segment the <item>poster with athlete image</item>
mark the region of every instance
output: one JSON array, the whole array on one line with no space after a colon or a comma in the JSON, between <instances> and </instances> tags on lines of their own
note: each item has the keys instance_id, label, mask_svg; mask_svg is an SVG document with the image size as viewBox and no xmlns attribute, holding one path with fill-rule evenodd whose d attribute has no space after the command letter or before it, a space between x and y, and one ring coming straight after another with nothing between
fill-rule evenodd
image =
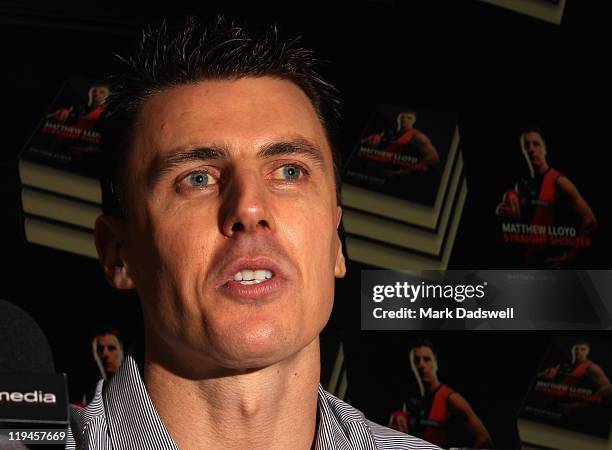
<instances>
[{"instance_id":1,"label":"poster with athlete image","mask_svg":"<svg viewBox=\"0 0 612 450\"><path fill-rule=\"evenodd\" d=\"M506 355L519 345L529 345L536 349L541 337L497 335L491 334L486 336L467 333L437 332L418 333L398 332L348 334L344 342L350 403L376 422L400 431L419 437L443 448L518 448L515 432L515 416L538 363L528 352L517 368L516 361L510 361Z\"/></svg>"},{"instance_id":2,"label":"poster with athlete image","mask_svg":"<svg viewBox=\"0 0 612 450\"><path fill-rule=\"evenodd\" d=\"M460 234L466 239L458 244L456 266L476 263L481 268L584 269L608 268L610 259L608 253L610 238L607 232L610 220L607 195L603 188L608 170L580 149L591 147L583 132L561 112L539 111L528 114L495 111L486 116L475 113L466 113L462 125L463 150L466 160L468 185L471 191L466 204L465 221Z\"/></svg>"}]
</instances>

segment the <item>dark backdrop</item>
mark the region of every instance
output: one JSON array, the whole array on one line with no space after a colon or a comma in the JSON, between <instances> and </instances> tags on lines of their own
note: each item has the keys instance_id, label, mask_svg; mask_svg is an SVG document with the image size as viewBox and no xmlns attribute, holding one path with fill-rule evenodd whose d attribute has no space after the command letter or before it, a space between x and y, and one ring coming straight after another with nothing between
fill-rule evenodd
<instances>
[{"instance_id":1,"label":"dark backdrop","mask_svg":"<svg viewBox=\"0 0 612 450\"><path fill-rule=\"evenodd\" d=\"M0 297L20 304L38 321L50 339L58 371L67 372L73 401L90 386L95 373L88 336L94 323L112 322L124 331L129 341L140 336L141 324L136 296L114 292L105 284L96 261L24 243L21 220L15 158L64 79L71 75L99 77L112 72L116 64L113 52L121 53L136 36L142 23L164 16L196 15L205 17L221 11L249 22L277 22L289 33L302 35L328 63L323 71L341 89L344 108L344 121L339 141L346 157L377 103L404 104L460 111L465 131L465 153L470 194L452 261L454 267L500 268L505 266L483 242L490 231L490 213L478 205L494 205L500 200L497 191L510 176L513 163L509 148L499 149L499 133L511 136L518 119L546 117L560 148L554 158L563 169L572 170L577 182L601 212L600 221L608 228L607 149L604 90L608 87L609 73L602 62L607 51L598 13L589 2L569 1L562 26L552 25L476 1L354 1L352 5L334 9L330 3L192 2L172 2L172 8L145 3L61 2L0 2L0 43L2 63L2 128L0 200L0 236L4 260ZM516 399L532 375L548 338L545 334L491 333L456 336L450 334L434 337L447 355L456 355L467 346L474 366L484 357L496 362L507 361L499 371L482 370ZM384 334L358 332L358 265L354 265L348 278L339 283L331 336L346 336L346 353L357 361L376 363L374 357L397 358L398 372L406 364L397 355L409 335L397 337L389 344ZM491 413L487 418L498 442L509 447L514 442L508 410L500 418ZM348 365L357 406L369 384L356 366ZM458 378L462 388L473 393L481 381L476 375ZM512 362L500 349L511 349L516 342L521 350L524 362ZM399 375L382 373L376 376L396 380ZM383 421L384 413L373 410L374 418ZM446 364L462 364L457 355ZM602 267L609 267L605 257L597 262ZM602 246L609 249L609 239L604 236ZM488 399L475 399L477 408ZM372 389L372 398L381 393Z\"/></svg>"}]
</instances>

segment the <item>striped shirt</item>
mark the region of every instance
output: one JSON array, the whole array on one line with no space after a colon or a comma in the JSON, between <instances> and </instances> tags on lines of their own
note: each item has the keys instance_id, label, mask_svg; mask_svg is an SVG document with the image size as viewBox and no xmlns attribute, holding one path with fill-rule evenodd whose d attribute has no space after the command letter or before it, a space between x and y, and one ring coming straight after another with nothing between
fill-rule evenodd
<instances>
[{"instance_id":1,"label":"striped shirt","mask_svg":"<svg viewBox=\"0 0 612 450\"><path fill-rule=\"evenodd\" d=\"M71 407L71 424L66 449L116 450L123 449L150 449L161 450L178 448L159 416L147 392L134 357L127 356L122 365L111 381L104 386L102 380L98 384L94 398L86 408ZM362 413L324 390L319 385L318 392L319 421L315 450L355 449L402 450L406 449L423 450L435 450L440 448L415 437L386 428L365 419Z\"/></svg>"}]
</instances>

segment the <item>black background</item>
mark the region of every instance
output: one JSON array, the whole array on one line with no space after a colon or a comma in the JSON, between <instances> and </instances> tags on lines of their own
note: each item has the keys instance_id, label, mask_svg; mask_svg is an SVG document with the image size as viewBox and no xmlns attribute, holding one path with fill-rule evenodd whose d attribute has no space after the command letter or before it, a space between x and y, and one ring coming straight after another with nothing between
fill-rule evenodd
<instances>
[{"instance_id":1,"label":"black background","mask_svg":"<svg viewBox=\"0 0 612 450\"><path fill-rule=\"evenodd\" d=\"M16 167L17 154L64 80L71 75L98 77L111 73L117 65L113 53L123 53L137 35L142 24L163 17L179 17L187 13L207 18L219 11L251 23L277 22L289 34L299 34L328 62L323 71L342 92L344 118L340 142L345 156L355 143L377 103L400 104L460 111L470 194L451 263L456 268L504 268L507 264L489 244L494 223L489 207L494 208L521 159L511 141L519 124L543 119L542 125L554 138L549 144L550 155L559 170L567 171L598 214L603 230L609 229L608 188L607 93L609 71L603 67L609 51L599 16L592 3L569 0L561 27L475 1L378 1L354 1L335 8L332 3L172 2L172 6L140 2L111 3L107 2L0 2L0 43L2 66L2 143L0 153L0 242L3 259L0 297L18 304L28 311L46 332L54 352L57 371L67 372L73 401L92 384L95 373L88 334L97 322L112 322L122 329L130 341L142 332L136 296L112 291L106 284L96 261L25 243L23 238ZM511 448L516 445L512 418L550 337L543 333L503 333L439 334L432 337L445 359L442 372L482 415L500 448ZM349 276L338 284L334 317L326 336L345 336L351 399L375 420L386 423L385 401L395 401L403 377L408 378L405 344L413 335L359 332L359 265L351 264ZM391 371L364 370L382 359L397 366ZM609 268L603 251L593 265ZM600 246L607 252L610 241L604 232Z\"/></svg>"}]
</instances>

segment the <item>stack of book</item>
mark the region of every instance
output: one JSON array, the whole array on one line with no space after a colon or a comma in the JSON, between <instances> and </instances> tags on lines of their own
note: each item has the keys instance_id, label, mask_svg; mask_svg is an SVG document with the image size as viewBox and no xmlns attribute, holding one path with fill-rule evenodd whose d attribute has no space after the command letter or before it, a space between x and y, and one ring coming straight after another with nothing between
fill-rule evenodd
<instances>
[{"instance_id":1,"label":"stack of book","mask_svg":"<svg viewBox=\"0 0 612 450\"><path fill-rule=\"evenodd\" d=\"M26 238L29 242L97 259L93 235L94 222L101 212L101 192L98 175L100 134L99 123L109 91L108 85L87 79L72 78L65 83L25 146L19 158L19 175L21 183L21 202L24 215L24 229Z\"/></svg>"},{"instance_id":2,"label":"stack of book","mask_svg":"<svg viewBox=\"0 0 612 450\"><path fill-rule=\"evenodd\" d=\"M467 193L456 113L417 111L399 106L383 105L378 108L345 166L342 192L343 218L348 256L354 261L387 269L443 270L448 266Z\"/></svg>"}]
</instances>

